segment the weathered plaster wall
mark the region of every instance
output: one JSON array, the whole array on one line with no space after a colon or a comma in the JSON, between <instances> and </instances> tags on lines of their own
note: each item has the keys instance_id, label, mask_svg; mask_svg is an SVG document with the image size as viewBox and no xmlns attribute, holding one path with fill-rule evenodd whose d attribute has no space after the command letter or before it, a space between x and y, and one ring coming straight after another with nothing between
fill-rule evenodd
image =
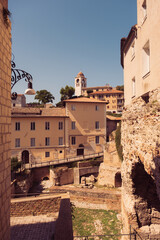
<instances>
[{"instance_id":1,"label":"weathered plaster wall","mask_svg":"<svg viewBox=\"0 0 160 240\"><path fill-rule=\"evenodd\" d=\"M152 236L158 236L160 239L160 88L159 88L149 93L149 100L145 99L145 101L140 97L136 99L128 106L126 108L123 113L122 124L122 139L123 151L122 178L123 187L122 188L122 215L124 226L124 231L127 232L130 224L134 227L140 230L145 240ZM155 233L154 224L159 224L157 229ZM146 237L143 235L145 230ZM159 238L151 238L155 240Z\"/></svg>"}]
</instances>

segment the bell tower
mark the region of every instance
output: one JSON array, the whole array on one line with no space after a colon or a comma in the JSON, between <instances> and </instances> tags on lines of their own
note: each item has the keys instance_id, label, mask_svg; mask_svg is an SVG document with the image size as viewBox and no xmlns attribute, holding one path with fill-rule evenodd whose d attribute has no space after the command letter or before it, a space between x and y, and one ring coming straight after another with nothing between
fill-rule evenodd
<instances>
[{"instance_id":1,"label":"bell tower","mask_svg":"<svg viewBox=\"0 0 160 240\"><path fill-rule=\"evenodd\" d=\"M86 87L87 87L87 78L85 78L84 74L81 72L80 71L77 75L77 77L75 79L75 96L79 96L82 95L82 89Z\"/></svg>"}]
</instances>

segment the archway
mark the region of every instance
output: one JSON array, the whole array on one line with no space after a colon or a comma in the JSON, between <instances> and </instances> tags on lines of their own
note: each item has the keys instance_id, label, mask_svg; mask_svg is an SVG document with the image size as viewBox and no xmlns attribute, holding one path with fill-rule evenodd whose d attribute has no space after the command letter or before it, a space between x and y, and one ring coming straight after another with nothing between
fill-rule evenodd
<instances>
[{"instance_id":1,"label":"archway","mask_svg":"<svg viewBox=\"0 0 160 240\"><path fill-rule=\"evenodd\" d=\"M80 144L77 150L77 156L84 155L84 145L82 144Z\"/></svg>"},{"instance_id":2,"label":"archway","mask_svg":"<svg viewBox=\"0 0 160 240\"><path fill-rule=\"evenodd\" d=\"M122 173L118 172L115 174L115 187L121 187L122 183L121 174Z\"/></svg>"},{"instance_id":3,"label":"archway","mask_svg":"<svg viewBox=\"0 0 160 240\"><path fill-rule=\"evenodd\" d=\"M22 163L27 164L29 163L29 152L26 150L25 149L22 153Z\"/></svg>"},{"instance_id":4,"label":"archway","mask_svg":"<svg viewBox=\"0 0 160 240\"><path fill-rule=\"evenodd\" d=\"M48 178L47 176L42 179L44 180L42 181L49 180L49 176Z\"/></svg>"}]
</instances>

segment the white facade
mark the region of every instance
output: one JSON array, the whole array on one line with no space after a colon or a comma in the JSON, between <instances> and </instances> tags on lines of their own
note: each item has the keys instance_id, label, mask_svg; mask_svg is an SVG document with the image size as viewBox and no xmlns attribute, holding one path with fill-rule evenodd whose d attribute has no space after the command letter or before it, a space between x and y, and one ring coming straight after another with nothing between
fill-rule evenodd
<instances>
[{"instance_id":1,"label":"white facade","mask_svg":"<svg viewBox=\"0 0 160 240\"><path fill-rule=\"evenodd\" d=\"M76 79L75 77L75 96L81 96L82 94L82 88L87 87L87 80L82 72L79 72L77 75Z\"/></svg>"}]
</instances>

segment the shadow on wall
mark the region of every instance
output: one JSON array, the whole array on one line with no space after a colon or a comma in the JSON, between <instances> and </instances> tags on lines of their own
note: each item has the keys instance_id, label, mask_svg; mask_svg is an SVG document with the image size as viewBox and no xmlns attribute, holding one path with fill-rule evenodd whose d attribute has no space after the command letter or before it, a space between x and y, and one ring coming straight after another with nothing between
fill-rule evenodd
<instances>
[{"instance_id":1,"label":"shadow on wall","mask_svg":"<svg viewBox=\"0 0 160 240\"><path fill-rule=\"evenodd\" d=\"M68 198L64 199L61 199L60 209L59 212L59 216L56 222L55 229L55 231L54 240L73 240L73 232L72 221L71 208L70 199Z\"/></svg>"},{"instance_id":2,"label":"shadow on wall","mask_svg":"<svg viewBox=\"0 0 160 240\"><path fill-rule=\"evenodd\" d=\"M55 221L51 222L36 223L32 224L21 224L23 225L18 224L13 226L11 226L11 240L29 239L40 240L38 239L44 240L48 240L53 239L55 228Z\"/></svg>"},{"instance_id":3,"label":"shadow on wall","mask_svg":"<svg viewBox=\"0 0 160 240\"><path fill-rule=\"evenodd\" d=\"M139 162L135 164L132 170L132 176L134 194L138 197L136 205L136 211L138 226L141 227L145 225L150 225L152 222L152 215L153 211L155 211L160 212L160 202L157 195L156 186L155 182L149 174L145 171L144 166L140 160L139 161ZM160 220L159 218L156 220Z\"/></svg>"}]
</instances>

